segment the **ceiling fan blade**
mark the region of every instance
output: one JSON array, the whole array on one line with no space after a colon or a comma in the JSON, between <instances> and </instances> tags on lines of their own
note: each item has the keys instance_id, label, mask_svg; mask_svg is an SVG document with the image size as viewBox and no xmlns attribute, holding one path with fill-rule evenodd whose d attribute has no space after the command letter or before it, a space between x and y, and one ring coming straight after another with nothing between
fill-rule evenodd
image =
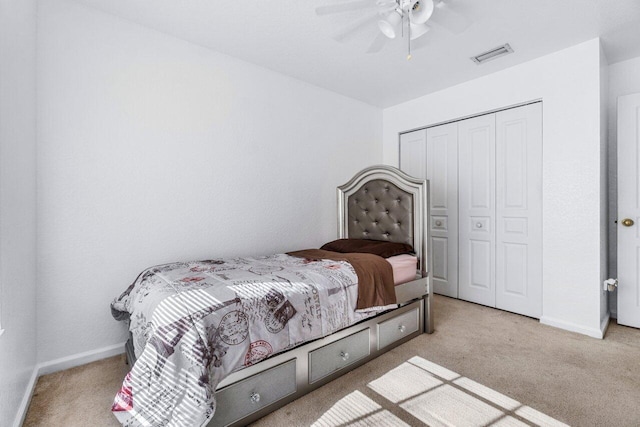
<instances>
[{"instance_id":1,"label":"ceiling fan blade","mask_svg":"<svg viewBox=\"0 0 640 427\"><path fill-rule=\"evenodd\" d=\"M344 29L334 35L334 39L340 42L346 41L352 37L360 31L367 28L368 24L370 24L375 21L379 19L379 15L376 11L368 16L358 20Z\"/></svg>"},{"instance_id":2,"label":"ceiling fan blade","mask_svg":"<svg viewBox=\"0 0 640 427\"><path fill-rule=\"evenodd\" d=\"M316 14L320 16L345 12L369 8L378 6L375 0L357 0L351 2L335 4L333 5L321 6L316 8Z\"/></svg>"},{"instance_id":3,"label":"ceiling fan blade","mask_svg":"<svg viewBox=\"0 0 640 427\"><path fill-rule=\"evenodd\" d=\"M380 32L376 37L366 52L366 53L370 54L371 53L376 53L382 50L382 49L386 44L389 39L389 38L384 35L384 34Z\"/></svg>"},{"instance_id":4,"label":"ceiling fan blade","mask_svg":"<svg viewBox=\"0 0 640 427\"><path fill-rule=\"evenodd\" d=\"M449 3L439 2L436 6L435 11L430 20L430 21L434 22L440 26L455 34L461 34L472 25L472 21L461 13L457 12L453 6Z\"/></svg>"}]
</instances>

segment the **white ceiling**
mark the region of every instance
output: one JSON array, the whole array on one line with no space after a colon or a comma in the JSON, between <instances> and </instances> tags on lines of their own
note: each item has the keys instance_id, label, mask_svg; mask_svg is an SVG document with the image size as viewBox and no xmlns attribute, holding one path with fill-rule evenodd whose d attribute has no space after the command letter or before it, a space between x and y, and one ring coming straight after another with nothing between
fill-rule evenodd
<instances>
[{"instance_id":1,"label":"white ceiling","mask_svg":"<svg viewBox=\"0 0 640 427\"><path fill-rule=\"evenodd\" d=\"M640 56L640 0L446 0L444 7L452 8L473 22L463 33L455 34L434 23L430 32L414 43L413 60L406 61L407 38L390 41L380 53L372 54L365 53L378 31L374 20L361 32L344 42L338 42L332 37L375 9L362 10L327 16L316 16L315 7L347 2L352 0L255 0L233 1L211 0L75 0L81 3L160 31L379 107L388 107L597 37L601 37L608 62L612 63ZM469 57L509 42L516 53L478 66ZM445 13L436 10L433 20Z\"/></svg>"}]
</instances>

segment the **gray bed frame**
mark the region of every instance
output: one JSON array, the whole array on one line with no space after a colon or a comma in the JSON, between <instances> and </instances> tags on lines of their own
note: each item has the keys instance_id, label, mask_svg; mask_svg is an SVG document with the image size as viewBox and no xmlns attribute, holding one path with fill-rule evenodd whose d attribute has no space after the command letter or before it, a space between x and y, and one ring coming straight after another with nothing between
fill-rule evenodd
<instances>
[{"instance_id":1,"label":"gray bed frame","mask_svg":"<svg viewBox=\"0 0 640 427\"><path fill-rule=\"evenodd\" d=\"M208 426L242 426L256 420L424 332L431 333L434 329L431 308L431 266L429 252L429 182L411 177L394 167L380 165L364 169L338 189L338 238L360 238L408 243L412 245L419 260L415 280L396 286L397 308L367 319L333 334L304 344L233 373L220 382L216 390L217 410ZM131 338L126 344L127 358L131 366L135 360Z\"/></svg>"}]
</instances>

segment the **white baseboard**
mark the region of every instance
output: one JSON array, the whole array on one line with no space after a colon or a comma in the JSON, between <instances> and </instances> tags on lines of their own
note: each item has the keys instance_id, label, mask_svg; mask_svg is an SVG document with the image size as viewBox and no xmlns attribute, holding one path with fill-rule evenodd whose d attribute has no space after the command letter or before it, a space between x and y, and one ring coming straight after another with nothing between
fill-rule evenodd
<instances>
[{"instance_id":1,"label":"white baseboard","mask_svg":"<svg viewBox=\"0 0 640 427\"><path fill-rule=\"evenodd\" d=\"M124 353L126 348L124 348L125 342L118 344L65 357L42 363L37 366L38 370L38 376L44 375L68 369Z\"/></svg>"},{"instance_id":2,"label":"white baseboard","mask_svg":"<svg viewBox=\"0 0 640 427\"><path fill-rule=\"evenodd\" d=\"M22 400L18 408L14 422L13 427L21 427L24 422L31 400L37 382L38 376L38 368L39 367L35 366L33 372L29 381Z\"/></svg>"},{"instance_id":3,"label":"white baseboard","mask_svg":"<svg viewBox=\"0 0 640 427\"><path fill-rule=\"evenodd\" d=\"M37 381L40 376L79 366L121 354L125 352L124 347L125 343L118 344L65 357L42 363L36 365L27 387L21 403L18 409L14 423L14 427L20 427L24 422Z\"/></svg>"},{"instance_id":4,"label":"white baseboard","mask_svg":"<svg viewBox=\"0 0 640 427\"><path fill-rule=\"evenodd\" d=\"M609 322L609 314L607 316L600 326L600 328L591 328L580 325L562 320L551 318L546 316L540 317L540 323L577 333L600 339L604 338L604 333Z\"/></svg>"}]
</instances>

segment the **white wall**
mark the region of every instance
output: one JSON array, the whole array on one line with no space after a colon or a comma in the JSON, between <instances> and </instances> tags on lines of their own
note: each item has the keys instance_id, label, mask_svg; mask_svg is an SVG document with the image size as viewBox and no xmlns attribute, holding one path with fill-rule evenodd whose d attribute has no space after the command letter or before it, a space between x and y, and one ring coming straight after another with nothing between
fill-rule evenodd
<instances>
[{"instance_id":1,"label":"white wall","mask_svg":"<svg viewBox=\"0 0 640 427\"><path fill-rule=\"evenodd\" d=\"M608 108L609 164L609 251L610 255L609 262L610 277L617 277L617 228L614 222L617 218L617 101L618 97L635 93L640 93L640 57L609 65L609 96L606 104ZM617 317L617 291L610 294L610 308L613 317Z\"/></svg>"},{"instance_id":2,"label":"white wall","mask_svg":"<svg viewBox=\"0 0 640 427\"><path fill-rule=\"evenodd\" d=\"M39 136L38 141L38 218L39 248L38 339L39 361L47 363L71 355L115 345L125 340L125 328L110 317L109 303L131 283L143 268L166 262L227 256L264 254L316 246L337 236L335 189L363 167L381 162L382 110L64 0L40 2L38 29Z\"/></svg>"},{"instance_id":3,"label":"white wall","mask_svg":"<svg viewBox=\"0 0 640 427\"><path fill-rule=\"evenodd\" d=\"M603 197L601 185L602 171L601 158L600 63L601 59L599 40L595 39L568 49L386 109L383 113L383 161L388 164L398 165L398 132L538 99L543 101L543 311L541 322L598 337L602 335L600 306L602 297L601 280L605 253L602 249L601 230L602 215L601 206Z\"/></svg>"},{"instance_id":4,"label":"white wall","mask_svg":"<svg viewBox=\"0 0 640 427\"><path fill-rule=\"evenodd\" d=\"M609 197L608 182L608 108L607 104L609 85L608 63L602 45L600 45L600 99L599 103L600 115L600 228L600 282L602 283L608 276L609 247L608 242L609 225L608 210L608 201ZM610 314L608 301L609 297L608 292L600 289L600 314L601 328L605 331L610 319Z\"/></svg>"},{"instance_id":5,"label":"white wall","mask_svg":"<svg viewBox=\"0 0 640 427\"><path fill-rule=\"evenodd\" d=\"M0 426L18 425L21 421L21 413L28 402L22 400L25 395L29 395L35 379L33 375L36 362L36 306L35 302L36 272L36 103L36 0L3 0L0 4L0 322L4 332L0 337Z\"/></svg>"}]
</instances>

